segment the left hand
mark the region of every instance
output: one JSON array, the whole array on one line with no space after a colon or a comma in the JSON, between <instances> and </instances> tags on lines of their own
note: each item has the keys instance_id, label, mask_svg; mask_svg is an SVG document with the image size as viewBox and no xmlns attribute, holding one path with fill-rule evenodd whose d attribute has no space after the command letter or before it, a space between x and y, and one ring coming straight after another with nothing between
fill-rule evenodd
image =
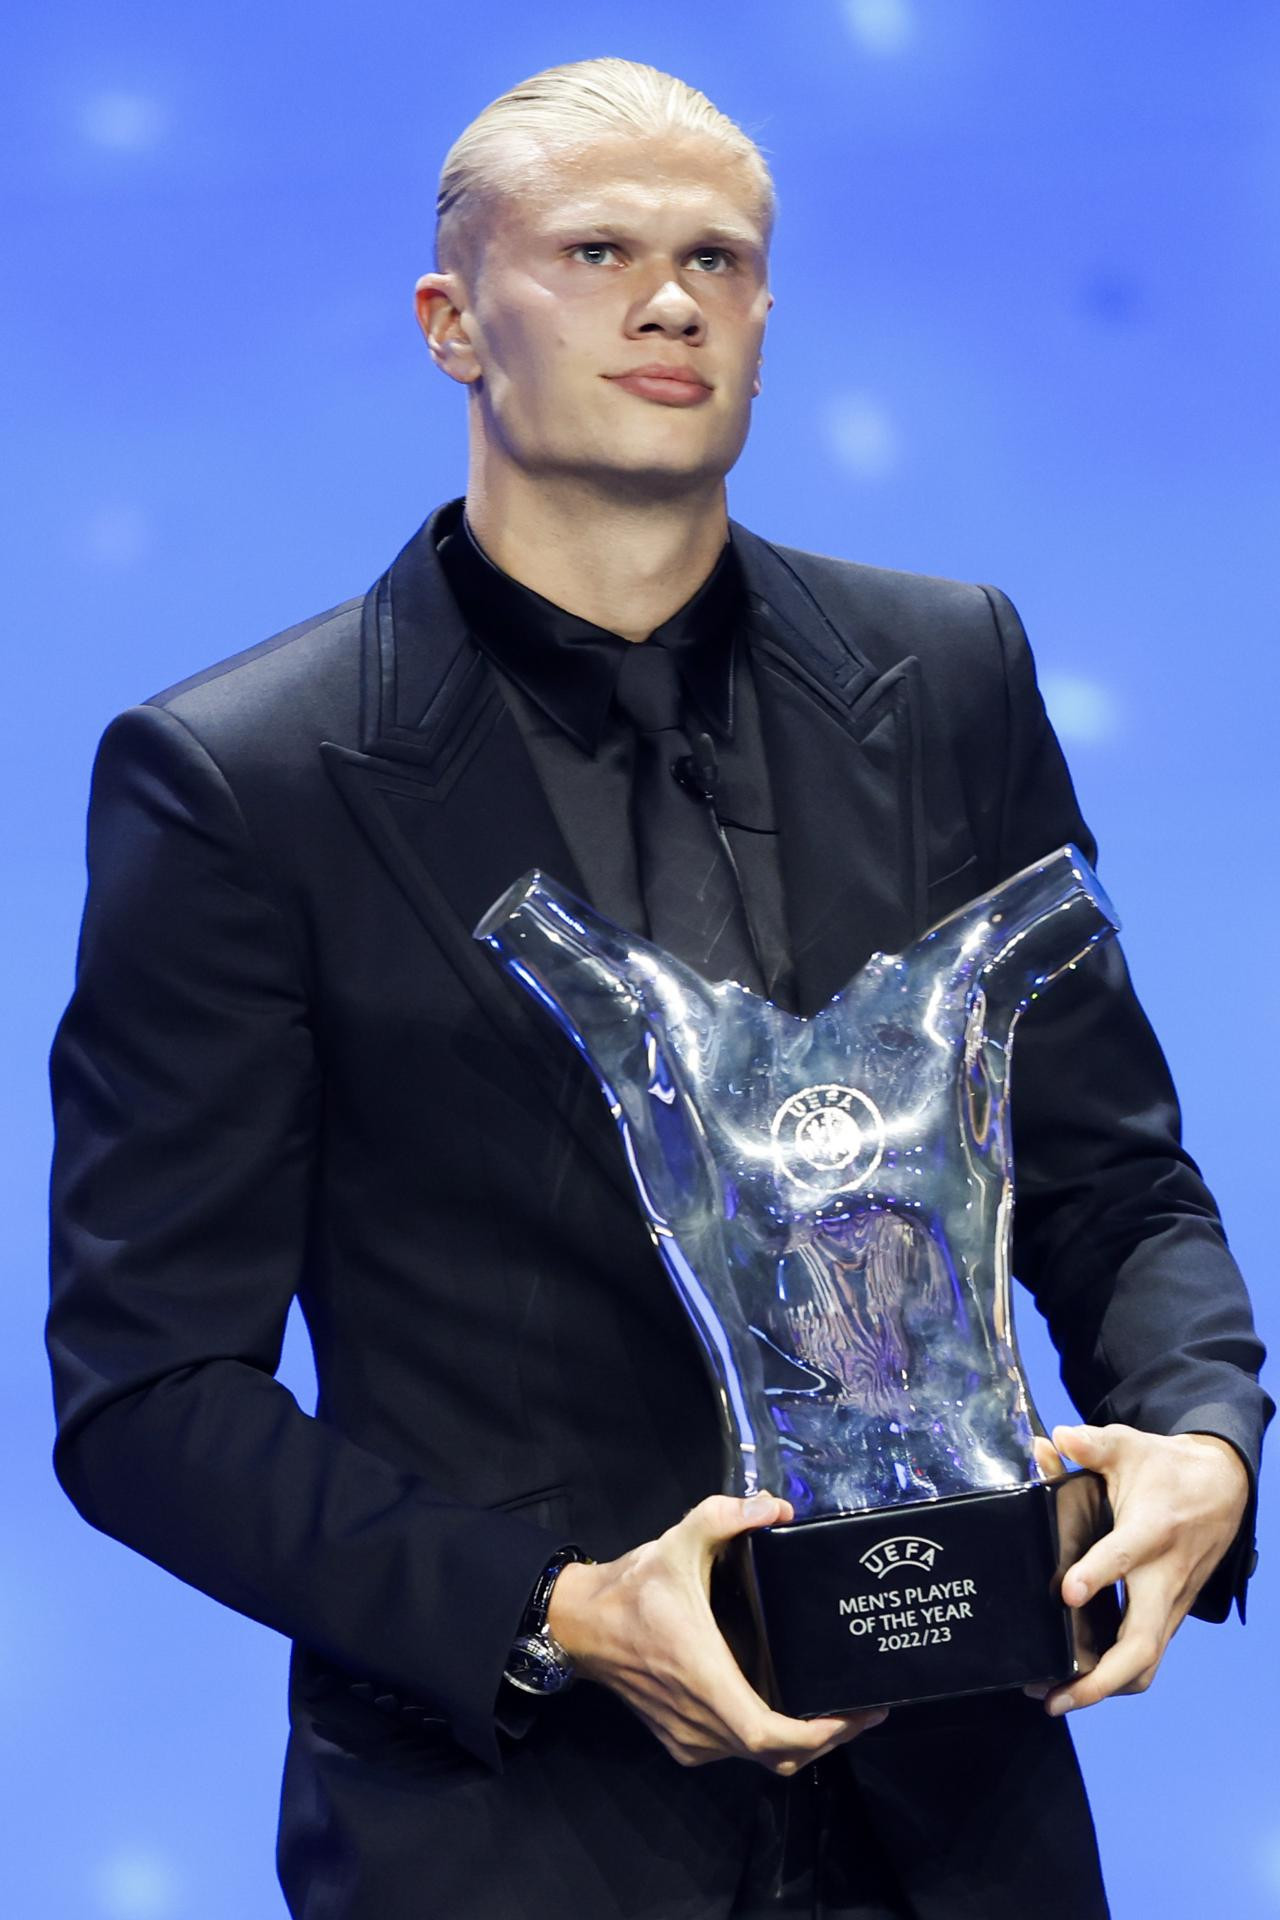
<instances>
[{"instance_id":1,"label":"left hand","mask_svg":"<svg viewBox=\"0 0 1280 1920\"><path fill-rule=\"evenodd\" d=\"M1166 1647L1203 1585L1235 1539L1247 1505L1250 1480L1241 1459L1229 1442L1208 1434L1154 1435L1120 1424L1055 1428L1051 1439L1061 1455L1104 1476L1114 1524L1063 1576L1062 1600L1077 1608L1106 1586L1123 1581L1127 1603L1117 1639L1091 1672L1048 1692L1045 1711L1054 1716L1094 1704L1114 1694L1143 1692L1151 1684Z\"/></svg>"}]
</instances>

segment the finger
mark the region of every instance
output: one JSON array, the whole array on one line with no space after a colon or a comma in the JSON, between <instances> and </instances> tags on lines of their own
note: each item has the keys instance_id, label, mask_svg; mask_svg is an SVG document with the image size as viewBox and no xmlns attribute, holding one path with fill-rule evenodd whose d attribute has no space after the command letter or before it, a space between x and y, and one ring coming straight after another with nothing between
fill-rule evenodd
<instances>
[{"instance_id":1,"label":"finger","mask_svg":"<svg viewBox=\"0 0 1280 1920\"><path fill-rule=\"evenodd\" d=\"M812 1756L813 1760L823 1759L827 1753L832 1752L885 1722L889 1716L889 1708L883 1707L865 1711L855 1716L844 1716L845 1726L843 1731Z\"/></svg>"},{"instance_id":2,"label":"finger","mask_svg":"<svg viewBox=\"0 0 1280 1920\"><path fill-rule=\"evenodd\" d=\"M1044 1481L1055 1481L1066 1476L1067 1469L1061 1455L1048 1438L1037 1434L1033 1439L1033 1451L1035 1460Z\"/></svg>"},{"instance_id":3,"label":"finger","mask_svg":"<svg viewBox=\"0 0 1280 1920\"><path fill-rule=\"evenodd\" d=\"M785 1715L772 1709L766 1709L769 1723L764 1734L771 1744L780 1747L795 1747L806 1750L825 1741L839 1742L882 1722L888 1715L888 1707L875 1707L847 1713L831 1714L802 1719Z\"/></svg>"},{"instance_id":4,"label":"finger","mask_svg":"<svg viewBox=\"0 0 1280 1920\"><path fill-rule=\"evenodd\" d=\"M1138 1581L1138 1592L1132 1592L1116 1641L1090 1672L1051 1692L1045 1704L1047 1712L1054 1717L1095 1704L1118 1693L1143 1692L1151 1683L1172 1631L1170 1596L1163 1581Z\"/></svg>"},{"instance_id":5,"label":"finger","mask_svg":"<svg viewBox=\"0 0 1280 1920\"><path fill-rule=\"evenodd\" d=\"M854 1716L840 1716L840 1732L816 1747L807 1744L802 1751L789 1747L748 1752L740 1743L715 1738L703 1727L681 1718L673 1720L638 1706L634 1709L642 1722L678 1763L686 1767L699 1766L719 1759L750 1757L780 1775L789 1776L814 1763L866 1730L887 1718L888 1709L879 1709Z\"/></svg>"},{"instance_id":6,"label":"finger","mask_svg":"<svg viewBox=\"0 0 1280 1920\"><path fill-rule=\"evenodd\" d=\"M672 1728L661 1718L632 1703L637 1716L650 1733L680 1766L691 1767L730 1757L729 1753L699 1729Z\"/></svg>"},{"instance_id":7,"label":"finger","mask_svg":"<svg viewBox=\"0 0 1280 1920\"><path fill-rule=\"evenodd\" d=\"M1052 1431L1052 1443L1059 1453L1077 1465L1105 1474L1116 1467L1123 1445L1125 1429L1114 1425L1103 1427L1081 1424L1076 1426L1058 1425Z\"/></svg>"},{"instance_id":8,"label":"finger","mask_svg":"<svg viewBox=\"0 0 1280 1920\"><path fill-rule=\"evenodd\" d=\"M790 1776L819 1761L887 1718L887 1709L881 1709L854 1722L847 1719L839 1735L815 1744L808 1740L802 1745L754 1747L744 1751L745 1756L783 1776Z\"/></svg>"},{"instance_id":9,"label":"finger","mask_svg":"<svg viewBox=\"0 0 1280 1920\"><path fill-rule=\"evenodd\" d=\"M705 1621L695 1620L672 1654L658 1669L632 1675L625 1694L650 1723L658 1725L685 1749L709 1740L719 1754L756 1758L766 1765L790 1760L800 1765L854 1738L885 1717L885 1710L877 1708L800 1720L775 1711L751 1688L709 1613Z\"/></svg>"},{"instance_id":10,"label":"finger","mask_svg":"<svg viewBox=\"0 0 1280 1920\"><path fill-rule=\"evenodd\" d=\"M797 1754L810 1759L825 1747L846 1742L883 1717L883 1710L872 1709L850 1714L832 1714L802 1720L784 1714L769 1706L748 1682L720 1634L713 1628L689 1647L688 1677L683 1686L685 1711L697 1714L700 1704L730 1748L749 1757Z\"/></svg>"},{"instance_id":11,"label":"finger","mask_svg":"<svg viewBox=\"0 0 1280 1920\"><path fill-rule=\"evenodd\" d=\"M839 1739L831 1741L815 1749L772 1751L751 1755L757 1764L782 1777L791 1777L822 1760L855 1737L852 1733L847 1733Z\"/></svg>"},{"instance_id":12,"label":"finger","mask_svg":"<svg viewBox=\"0 0 1280 1920\"><path fill-rule=\"evenodd\" d=\"M801 1720L765 1708L753 1725L742 1732L742 1751L780 1770L791 1771L852 1740L887 1718L887 1708L873 1708L850 1714L827 1715Z\"/></svg>"},{"instance_id":13,"label":"finger","mask_svg":"<svg viewBox=\"0 0 1280 1920\"><path fill-rule=\"evenodd\" d=\"M1080 1607L1105 1587L1128 1582L1133 1573L1166 1552L1169 1544L1168 1530L1163 1518L1147 1510L1143 1516L1124 1520L1096 1541L1081 1558L1064 1572L1060 1594L1066 1605Z\"/></svg>"},{"instance_id":14,"label":"finger","mask_svg":"<svg viewBox=\"0 0 1280 1920\"><path fill-rule=\"evenodd\" d=\"M677 1525L677 1531L685 1531L701 1548L713 1550L740 1534L778 1524L784 1524L794 1517L794 1510L786 1500L763 1490L747 1498L724 1495L709 1496L689 1511Z\"/></svg>"}]
</instances>

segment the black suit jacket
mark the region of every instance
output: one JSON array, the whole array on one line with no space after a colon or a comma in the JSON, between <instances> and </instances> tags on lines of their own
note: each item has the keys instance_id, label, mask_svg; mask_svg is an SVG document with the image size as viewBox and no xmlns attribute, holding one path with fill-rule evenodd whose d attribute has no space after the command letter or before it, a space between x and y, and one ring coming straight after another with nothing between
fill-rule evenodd
<instances>
[{"instance_id":1,"label":"black suit jacket","mask_svg":"<svg viewBox=\"0 0 1280 1920\"><path fill-rule=\"evenodd\" d=\"M470 936L494 896L532 866L584 891L488 664L466 637L433 547L456 502L436 513L370 593L175 686L111 724L94 770L86 909L75 992L54 1044L53 1298L48 1331L60 1421L54 1462L65 1490L92 1523L295 1642L280 1860L293 1911L310 1917L726 1912L760 1775L743 1763L682 1772L609 1694L585 1686L542 1709L523 1740L496 1726L498 1678L527 1594L550 1550L572 1537L603 1560L658 1532L721 1480L717 1418L697 1348L651 1249L601 1097L580 1060ZM993 882L1069 839L1093 856L1014 610L998 592L778 549L735 524L779 826L787 915L802 1013L813 1013L875 948L893 949ZM1177 1108L1163 1061L1113 943L1099 950L1022 1021L1015 1095L1016 1269L1048 1317L1072 1396L1090 1419L1225 1434L1255 1464L1267 1410L1247 1305L1210 1197L1177 1140ZM964 1837L999 1804L1048 1877L1077 1920L1101 1897L1061 1878L1087 1821L1063 1729L1020 1700L965 1709L961 1738L1019 1785L957 1787L944 1715L925 1747L903 1719L849 1750L866 1798L922 1913L959 1915L975 1872ZM314 1343L320 1395L314 1419L272 1378L295 1293ZM1248 1538L1202 1601L1220 1615L1248 1578ZM982 1920L1006 1910L979 1886Z\"/></svg>"}]
</instances>

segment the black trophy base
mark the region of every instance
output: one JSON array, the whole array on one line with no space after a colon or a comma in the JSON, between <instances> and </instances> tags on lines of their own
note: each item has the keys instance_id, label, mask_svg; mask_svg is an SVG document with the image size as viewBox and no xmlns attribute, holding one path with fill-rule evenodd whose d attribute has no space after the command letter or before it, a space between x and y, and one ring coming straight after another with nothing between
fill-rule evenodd
<instances>
[{"instance_id":1,"label":"black trophy base","mask_svg":"<svg viewBox=\"0 0 1280 1920\"><path fill-rule=\"evenodd\" d=\"M782 1526L745 1536L776 1706L795 1718L1038 1684L1060 1684L1091 1668L1115 1636L1119 1613L1113 1589L1081 1609L1067 1609L1057 1597L1063 1572L1109 1524L1102 1481L1082 1471L1060 1480Z\"/></svg>"}]
</instances>

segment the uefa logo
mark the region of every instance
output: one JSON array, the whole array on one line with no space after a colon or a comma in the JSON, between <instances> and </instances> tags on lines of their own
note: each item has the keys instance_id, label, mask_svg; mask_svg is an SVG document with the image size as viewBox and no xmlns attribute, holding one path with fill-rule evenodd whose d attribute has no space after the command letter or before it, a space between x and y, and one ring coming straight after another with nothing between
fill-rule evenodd
<instances>
[{"instance_id":1,"label":"uefa logo","mask_svg":"<svg viewBox=\"0 0 1280 1920\"><path fill-rule=\"evenodd\" d=\"M862 1187L877 1170L883 1153L885 1133L883 1118L870 1098L857 1088L831 1083L808 1087L790 1096L776 1111L770 1127L778 1168L803 1185L834 1192Z\"/></svg>"},{"instance_id":2,"label":"uefa logo","mask_svg":"<svg viewBox=\"0 0 1280 1920\"><path fill-rule=\"evenodd\" d=\"M860 1555L860 1563L879 1580L889 1573L917 1570L927 1571L932 1569L942 1549L941 1544L920 1536L903 1535L884 1540Z\"/></svg>"}]
</instances>

